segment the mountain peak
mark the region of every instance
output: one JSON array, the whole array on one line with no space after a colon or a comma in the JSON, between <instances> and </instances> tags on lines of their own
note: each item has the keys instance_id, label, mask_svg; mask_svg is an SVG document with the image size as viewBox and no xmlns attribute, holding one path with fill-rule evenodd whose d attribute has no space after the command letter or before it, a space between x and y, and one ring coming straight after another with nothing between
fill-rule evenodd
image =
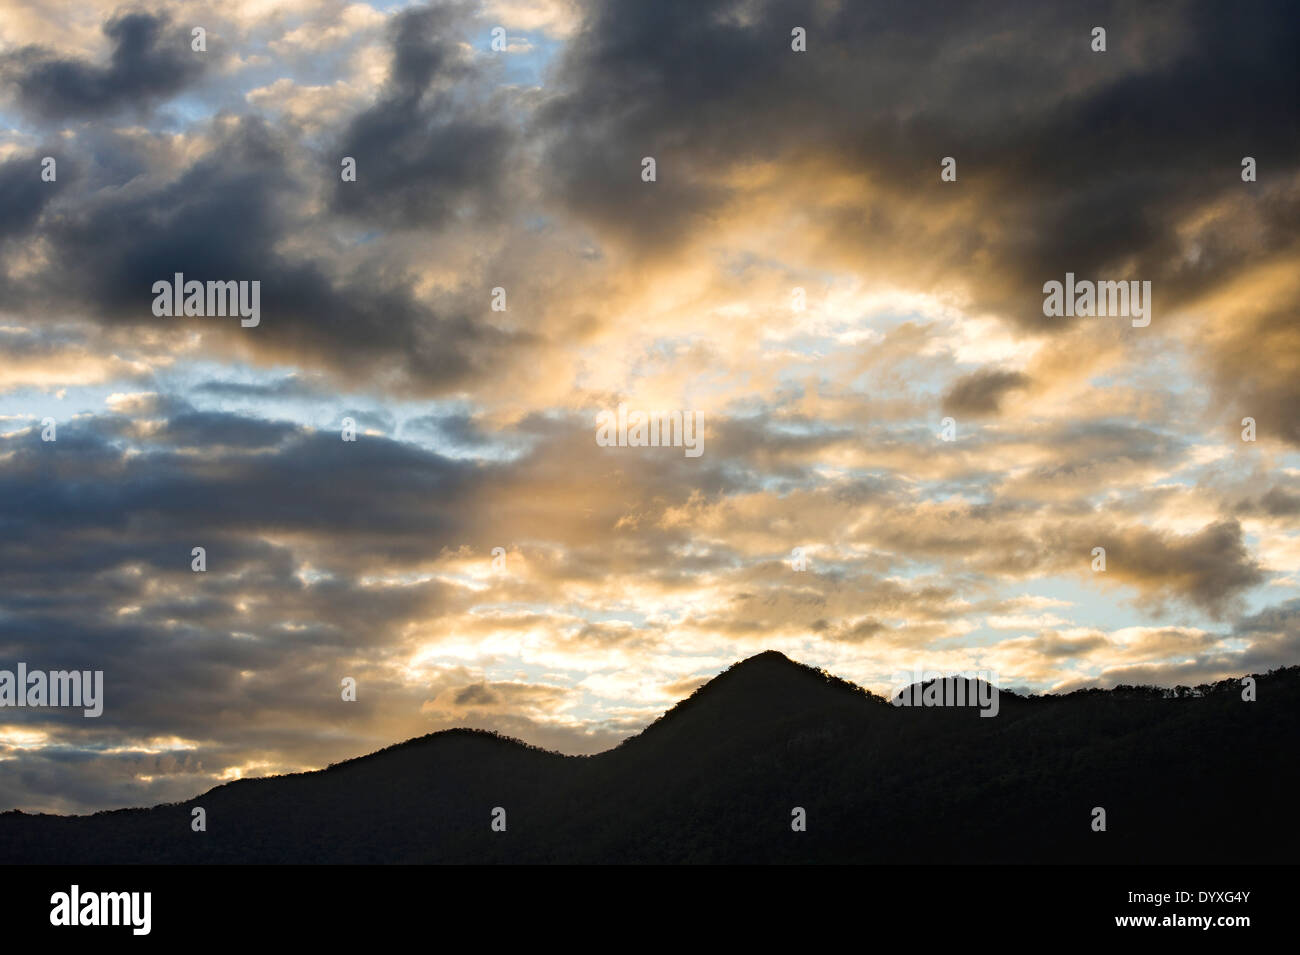
<instances>
[{"instance_id":1,"label":"mountain peak","mask_svg":"<svg viewBox=\"0 0 1300 955\"><path fill-rule=\"evenodd\" d=\"M752 665L786 665L796 668L802 668L806 666L791 659L781 652L776 650L765 650L737 662L730 667L731 670Z\"/></svg>"},{"instance_id":2,"label":"mountain peak","mask_svg":"<svg viewBox=\"0 0 1300 955\"><path fill-rule=\"evenodd\" d=\"M884 702L862 688L819 669L791 659L779 651L766 650L735 663L701 686L635 737L625 740L620 748L647 739L667 740L683 734L720 740L738 739L765 726L801 719L812 713L824 713L846 706L858 713L863 704Z\"/></svg>"}]
</instances>

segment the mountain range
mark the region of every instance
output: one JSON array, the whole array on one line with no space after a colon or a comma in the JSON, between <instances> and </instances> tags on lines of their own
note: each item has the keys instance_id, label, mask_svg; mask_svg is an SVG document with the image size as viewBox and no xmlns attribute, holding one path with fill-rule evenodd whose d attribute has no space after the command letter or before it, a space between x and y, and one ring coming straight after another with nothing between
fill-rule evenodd
<instances>
[{"instance_id":1,"label":"mountain range","mask_svg":"<svg viewBox=\"0 0 1300 955\"><path fill-rule=\"evenodd\" d=\"M0 863L1293 863L1300 845L1291 817L1299 779L1295 745L1300 736L1300 666L1255 676L1255 700L1244 700L1240 679L1173 691L1138 686L1032 697L1001 690L995 718L982 718L977 707L898 706L846 681L769 651L737 663L619 746L594 756L564 756L486 731L454 729L423 736L318 771L229 782L183 803L71 816L0 813ZM207 831L191 830L195 807L204 809Z\"/></svg>"}]
</instances>

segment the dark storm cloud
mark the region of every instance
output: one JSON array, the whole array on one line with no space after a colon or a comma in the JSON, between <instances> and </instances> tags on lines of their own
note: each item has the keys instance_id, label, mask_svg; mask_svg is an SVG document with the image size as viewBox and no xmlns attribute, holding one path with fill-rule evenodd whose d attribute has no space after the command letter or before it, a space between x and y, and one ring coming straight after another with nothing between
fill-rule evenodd
<instances>
[{"instance_id":1,"label":"dark storm cloud","mask_svg":"<svg viewBox=\"0 0 1300 955\"><path fill-rule=\"evenodd\" d=\"M148 171L147 161L140 153L138 144L125 137L101 130L89 130L72 147L66 142L45 145L0 163L0 240L12 237L32 238L42 217L58 197L91 189L121 186ZM53 182L42 179L45 157L55 160ZM22 300L11 296L10 303L19 304Z\"/></svg>"},{"instance_id":2,"label":"dark storm cloud","mask_svg":"<svg viewBox=\"0 0 1300 955\"><path fill-rule=\"evenodd\" d=\"M171 444L182 447L231 447L249 449L261 449L274 447L296 432L296 428L288 424L243 417L238 418L213 412L200 412L195 411L177 415L169 419L165 427L152 438L159 445Z\"/></svg>"},{"instance_id":3,"label":"dark storm cloud","mask_svg":"<svg viewBox=\"0 0 1300 955\"><path fill-rule=\"evenodd\" d=\"M41 158L51 155L51 151L40 150L0 163L0 239L25 233L34 225L49 202L66 187L73 171L65 165L63 169L64 175L53 182L42 182ZM54 151L57 172L58 151Z\"/></svg>"},{"instance_id":4,"label":"dark storm cloud","mask_svg":"<svg viewBox=\"0 0 1300 955\"><path fill-rule=\"evenodd\" d=\"M1079 637L1064 637L1054 630L1045 630L1033 637L1018 642L1031 648L1038 654L1050 660L1061 660L1074 658L1082 654L1105 649L1109 646L1109 642L1102 634L1094 633ZM1186 643L1186 635L1179 634L1180 638Z\"/></svg>"},{"instance_id":5,"label":"dark storm cloud","mask_svg":"<svg viewBox=\"0 0 1300 955\"><path fill-rule=\"evenodd\" d=\"M57 442L41 442L37 427L0 438L0 519L7 531L0 576L10 609L20 605L32 613L99 608L83 624L101 616L103 608L147 604L156 617L214 629L241 627L230 601L248 589L291 617L301 601L301 618L332 630L343 621L364 622L366 631L384 631L386 618L422 612L439 593L437 585L385 588L358 597L357 577L377 570L410 569L446 551L475 546L484 555L497 543L520 539L569 539L576 552L555 572L574 579L601 580L609 573L610 531L628 511L654 512L685 501L695 487L726 486L714 468L686 483L682 470L691 463L673 449L626 471L623 457L595 445L588 426L541 418L522 423L518 444L534 450L512 464L464 462L375 435L344 443L337 434L236 414L200 412L175 399L144 396L124 404L137 418L118 413L61 422ZM690 537L686 528L660 530L630 526L614 535L624 561L686 575L671 551ZM198 544L207 548L209 570L200 598L191 592L190 549ZM539 485L586 503L582 508L536 508ZM328 574L307 588L294 574L306 559ZM182 588L176 597L149 593L155 582ZM611 480L622 488L617 495L604 493Z\"/></svg>"},{"instance_id":6,"label":"dark storm cloud","mask_svg":"<svg viewBox=\"0 0 1300 955\"><path fill-rule=\"evenodd\" d=\"M709 237L722 216L744 212L743 173L755 164L775 164L757 195L767 209L784 189L793 197L780 213L803 223L835 263L927 291L962 285L976 302L1026 330L1056 331L1068 322L1043 316L1043 283L1065 277L1151 280L1157 329L1168 314L1263 261L1296 259L1300 193L1289 185L1298 169L1300 98L1295 48L1300 40L1300 8L1282 0L1231 6L1204 0L1141 8L1122 3L1038 4L713 3L669 0L656 4L594 3L587 27L566 48L557 75L561 92L541 109L538 126L549 147L543 171L565 206L612 238L643 254L668 253ZM1300 386L1282 356L1298 349L1290 298L1245 316L1204 359L1220 390L1267 422L1267 433L1300 443ZM829 170L863 182L856 195L818 207L814 183ZM1230 209L1213 227L1188 234L1187 223L1216 205ZM1270 172L1257 183L1242 183L1240 160L1249 154ZM638 163L646 154L658 158L658 184L641 183ZM958 160L958 182L940 183L938 162L947 155ZM1108 52L1092 53L1089 34L1096 24L1108 28ZM790 52L791 27L808 29L808 52Z\"/></svg>"},{"instance_id":7,"label":"dark storm cloud","mask_svg":"<svg viewBox=\"0 0 1300 955\"><path fill-rule=\"evenodd\" d=\"M333 195L334 209L340 213L401 227L436 229L458 221L491 219L508 201L510 159L517 137L504 111L506 105L490 93L485 71L461 45L469 17L464 5L413 9L397 15L391 27L392 75L378 101L351 120L336 150L338 155L354 157L359 172L355 182L336 181Z\"/></svg>"},{"instance_id":8,"label":"dark storm cloud","mask_svg":"<svg viewBox=\"0 0 1300 955\"><path fill-rule=\"evenodd\" d=\"M834 630L814 625L814 629L822 633L826 638L840 642L853 643L860 643L871 639L888 629L884 624L873 618L868 618L857 623Z\"/></svg>"},{"instance_id":9,"label":"dark storm cloud","mask_svg":"<svg viewBox=\"0 0 1300 955\"><path fill-rule=\"evenodd\" d=\"M335 377L371 379L381 372L399 389L431 394L458 388L504 366L539 340L531 330L508 331L480 319L491 284L479 289L471 276L461 275L462 286L416 295L416 278L373 247L330 242L322 254L288 253L307 234L331 234L332 226L305 211L322 184L300 178L295 163L305 148L289 129L274 129L259 118L223 116L211 128L214 141L179 169L142 175L139 143L95 129L69 149L76 157L84 188L64 202L51 201L63 183L42 189L19 159L0 167L0 204L8 211L2 231L18 239L39 236L49 253L44 267L11 274L0 290L0 307L27 313L75 311L103 323L199 328L218 347L248 349L273 360L321 366ZM484 90L491 86L461 47L471 23L462 7L440 7L397 14L391 35L394 74L378 100L353 118L340 149L362 165L357 183L338 183L337 211L356 212L390 225L436 226L444 219L461 224L495 215L489 207L507 195L507 165L514 134ZM157 318L151 313L153 283L180 272L188 279L260 281L262 322L254 333L218 319ZM163 26L154 20L127 17L109 27L119 42L113 71L134 77L130 64L162 42Z\"/></svg>"},{"instance_id":10,"label":"dark storm cloud","mask_svg":"<svg viewBox=\"0 0 1300 955\"><path fill-rule=\"evenodd\" d=\"M453 701L457 706L470 705L491 705L500 701L482 682L463 688L455 694Z\"/></svg>"},{"instance_id":11,"label":"dark storm cloud","mask_svg":"<svg viewBox=\"0 0 1300 955\"><path fill-rule=\"evenodd\" d=\"M1030 380L1025 374L1018 372L1006 372L994 370L980 370L958 380L943 397L942 406L945 412L958 415L967 414L976 416L996 414L1002 400L1008 392L1028 385Z\"/></svg>"},{"instance_id":12,"label":"dark storm cloud","mask_svg":"<svg viewBox=\"0 0 1300 955\"><path fill-rule=\"evenodd\" d=\"M441 297L439 311L414 296L411 277L375 268L344 275L332 263L288 257L278 246L306 224L292 210L303 193L288 169L293 144L258 119L238 120L215 148L175 178L151 180L129 190L105 189L41 221L42 235L52 248L51 267L7 284L0 292L0 305L17 309L81 307L99 321L127 324L175 324L178 333L199 323L206 334L243 336L232 340L272 355L324 363L340 375L364 375L396 359L422 389L436 390L462 384L491 366L493 355L513 342L528 341L527 335L511 335L479 321L466 304L450 293ZM222 318L158 318L152 314L153 282L171 279L178 272L197 280L260 280L262 322L254 331Z\"/></svg>"},{"instance_id":13,"label":"dark storm cloud","mask_svg":"<svg viewBox=\"0 0 1300 955\"><path fill-rule=\"evenodd\" d=\"M560 73L565 92L542 111L545 126L553 136L551 172L575 207L613 229L643 229L627 205L650 193L626 159L661 148L661 178L699 190L681 204L660 193L653 216L675 218L672 227L644 226L646 233L674 242L720 194L719 173L754 161L828 152L844 166L875 174L900 196L938 187L939 157L953 155L980 201L976 214L998 218L935 251L954 269L977 255L994 267L993 282L1013 278L1038 306L1020 320L1041 323L1042 281L1070 270L1084 274L1136 254L1166 256L1164 228L1176 213L1212 195L1239 191L1240 146L1293 170L1297 133L1294 47L1300 16L1289 3L1253 4L1237 9L1211 3L1170 3L1157 21L1123 4L1083 4L1053 11L1033 2L945 6L849 3L813 7L801 2L702 5L692 0L670 0L650 6L597 3L587 29L566 49ZM1179 273L1183 287L1219 274L1256 250L1224 248L1211 265ZM1090 29L1107 23L1112 43L1106 55L1090 52ZM862 209L864 229L894 220L886 206ZM808 53L790 52L790 28L798 24L809 29ZM1266 216L1278 238L1291 234L1287 209ZM1153 258L1138 271L1146 277L1165 269Z\"/></svg>"},{"instance_id":14,"label":"dark storm cloud","mask_svg":"<svg viewBox=\"0 0 1300 955\"><path fill-rule=\"evenodd\" d=\"M1274 487L1262 497L1262 503L1267 513L1273 516L1291 516L1300 515L1300 494L1290 493L1279 487Z\"/></svg>"},{"instance_id":15,"label":"dark storm cloud","mask_svg":"<svg viewBox=\"0 0 1300 955\"><path fill-rule=\"evenodd\" d=\"M1300 642L1300 598L1293 598L1285 602L1268 607L1255 614L1244 617L1236 623L1235 631L1244 634L1273 634L1278 635L1289 634L1292 643ZM1275 665L1290 665L1292 661Z\"/></svg>"},{"instance_id":16,"label":"dark storm cloud","mask_svg":"<svg viewBox=\"0 0 1300 955\"><path fill-rule=\"evenodd\" d=\"M106 22L102 30L113 46L106 66L60 57L40 47L24 47L0 58L0 78L13 88L22 107L35 117L56 119L99 115L124 107L147 107L180 91L202 74L211 54L192 51L189 27L173 26L166 16L137 12L118 16Z\"/></svg>"},{"instance_id":17,"label":"dark storm cloud","mask_svg":"<svg viewBox=\"0 0 1300 955\"><path fill-rule=\"evenodd\" d=\"M345 443L332 432L307 432L285 424L223 414L191 412L178 413L135 437L147 440L146 453L127 454L118 439L134 432L125 419L114 416L68 422L60 428L58 442L44 443L34 431L18 433L2 442L11 456L0 479L6 500L23 504L10 518L9 555L31 554L7 569L22 574L59 567L64 560L79 561L82 534L92 527L128 529L134 520L147 519L151 532L165 539L185 540L215 530L224 540L257 539L260 530L307 531L327 521L331 535L354 535L358 550L371 546L394 557L407 548L422 553L463 522L454 509L446 510L445 501L469 493L479 469L376 436ZM161 552L138 540L138 558L166 567ZM75 465L76 480L71 483L44 479ZM245 450L272 450L276 454L245 454ZM129 537L109 547L133 546Z\"/></svg>"},{"instance_id":18,"label":"dark storm cloud","mask_svg":"<svg viewBox=\"0 0 1300 955\"><path fill-rule=\"evenodd\" d=\"M1158 608L1169 598L1181 599L1201 608L1212 617L1220 618L1231 612L1244 591L1265 581L1266 576L1246 546L1240 524L1233 519L1216 521L1194 534L1175 535L1139 526L1101 530L1088 541L1086 533L1078 535L1079 553L1090 553L1091 546L1104 546L1106 550L1106 572L1098 578L1113 577L1120 582L1136 586L1141 594L1140 600L1152 608Z\"/></svg>"},{"instance_id":19,"label":"dark storm cloud","mask_svg":"<svg viewBox=\"0 0 1300 955\"><path fill-rule=\"evenodd\" d=\"M0 305L30 312L76 307L110 322L151 322L149 285L179 270L196 279L257 278L262 282L264 325L236 341L272 359L321 363L338 376L367 376L396 364L406 387L434 394L465 387L540 347L546 334L482 321L484 295L513 265L492 260L493 281L462 276L460 287L416 296L414 279L388 258L338 242L327 256L289 255L307 235L333 235L342 216L390 228L471 229L539 213L529 200L542 189L547 211L561 210L644 253L670 252L715 232L721 214L744 214L746 169L772 163L762 195L814 197L818 169L859 177L865 187L825 206L781 206L842 266L867 267L920 291L964 283L980 306L1031 329L1065 327L1042 316L1042 283L1070 272L1093 279L1120 269L1153 282L1159 310L1186 301L1263 258L1293 251L1300 196L1275 185L1296 169L1296 11L1286 4L1171 3L1157 19L1118 3L1050 11L1031 3L968 6L772 3L708 4L668 0L658 5L595 3L540 94L502 88L500 59L467 50L464 42L484 25L468 6L444 5L401 12L390 24L391 75L372 102L359 108L311 168L334 170L325 182L301 178L295 158L313 148L252 118L223 123L212 147L175 175L140 175L138 147L99 132L85 181L97 187L61 204L11 186L0 191L14 211L4 227L14 236L38 234L51 245L50 269L9 276ZM1262 432L1300 440L1294 374L1243 375L1251 361L1268 368L1285 346L1255 357L1259 341L1289 343L1286 306L1257 310L1206 360L1220 388L1258 409ZM116 44L110 68L68 67L80 90L95 76L140 92L195 60L185 34L145 15L129 15L108 26ZM1197 209L1232 202L1242 225L1186 239L1179 228ZM1238 161L1249 152L1268 173L1255 185L1240 183ZM1088 50L1089 30L1107 23L1111 48L1103 55ZM938 182L938 159L958 158L959 182ZM809 29L808 53L789 51L791 25ZM358 159L358 181L338 180L341 155ZM302 211L323 187L332 218ZM658 159L658 182L641 182L641 158ZM993 392L969 382L977 408L995 405ZM130 189L98 188L133 175ZM231 329L208 322L204 332L227 336Z\"/></svg>"},{"instance_id":20,"label":"dark storm cloud","mask_svg":"<svg viewBox=\"0 0 1300 955\"><path fill-rule=\"evenodd\" d=\"M1294 490L1280 484L1271 488L1262 494L1246 498L1236 502L1235 512L1242 515L1262 515L1274 518L1294 517L1300 514L1300 489Z\"/></svg>"}]
</instances>

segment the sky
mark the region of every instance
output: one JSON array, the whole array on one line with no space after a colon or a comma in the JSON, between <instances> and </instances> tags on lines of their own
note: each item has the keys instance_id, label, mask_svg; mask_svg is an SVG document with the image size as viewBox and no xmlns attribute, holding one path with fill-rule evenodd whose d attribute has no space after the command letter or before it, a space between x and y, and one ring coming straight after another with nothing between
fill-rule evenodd
<instances>
[{"instance_id":1,"label":"sky","mask_svg":"<svg viewBox=\"0 0 1300 955\"><path fill-rule=\"evenodd\" d=\"M0 707L0 810L79 812L182 800L230 779L312 769L450 726L484 727L570 754L612 747L732 663L770 648L885 694L919 670L991 672L999 685L1049 693L1126 684L1190 685L1300 663L1300 129L1297 124L1299 13L1290 2L920 3L759 0L505 0L423 4L282 0L121 4L95 0L12 0L0 8L0 668L103 670L105 710ZM153 284L179 273L191 280L260 282L260 318L155 315ZM1121 315L1046 315L1044 285L1076 280L1150 283L1148 325ZM596 422L618 408L679 413L700 425L701 452L601 443Z\"/></svg>"}]
</instances>

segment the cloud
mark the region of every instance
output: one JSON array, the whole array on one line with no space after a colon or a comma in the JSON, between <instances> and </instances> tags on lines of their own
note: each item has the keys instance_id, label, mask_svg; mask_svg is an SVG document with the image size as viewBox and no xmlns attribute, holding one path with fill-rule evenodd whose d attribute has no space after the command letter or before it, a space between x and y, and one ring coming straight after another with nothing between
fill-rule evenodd
<instances>
[{"instance_id":1,"label":"cloud","mask_svg":"<svg viewBox=\"0 0 1300 955\"><path fill-rule=\"evenodd\" d=\"M166 16L137 12L119 15L104 22L103 33L113 46L107 65L95 65L80 59L61 57L44 48L29 45L0 57L0 78L13 88L22 107L34 116L56 118L90 116L125 108L145 109L181 91L203 74L210 54L192 51L189 30L172 24Z\"/></svg>"},{"instance_id":2,"label":"cloud","mask_svg":"<svg viewBox=\"0 0 1300 955\"><path fill-rule=\"evenodd\" d=\"M491 705L500 701L484 684L480 683L466 687L456 693L452 701L457 705Z\"/></svg>"},{"instance_id":3,"label":"cloud","mask_svg":"<svg viewBox=\"0 0 1300 955\"><path fill-rule=\"evenodd\" d=\"M251 348L259 355L306 363L322 362L338 376L362 375L396 358L423 389L446 389L462 385L491 366L491 355L523 337L475 321L466 304L449 293L440 308L415 296L410 277L378 273L346 274L329 263L289 255L280 250L299 223L290 203L296 192L289 165L290 144L259 120L248 117L233 124L220 135L219 147L171 180L144 182L129 190L107 189L65 210L55 220L43 223L43 238L50 248L46 267L34 269L0 293L0 305L12 308L73 308L104 322L157 327L160 320L151 313L153 283L180 273L199 280L259 280L264 321L253 338L235 323L214 319L170 319L171 324L199 332L223 349ZM65 269L65 262L78 262L76 270Z\"/></svg>"},{"instance_id":4,"label":"cloud","mask_svg":"<svg viewBox=\"0 0 1300 955\"><path fill-rule=\"evenodd\" d=\"M1228 518L1215 523L1194 534L1178 536L1161 533L1144 528L1132 527L1101 535L1102 546L1107 546L1107 574L1125 583L1137 586L1148 604L1156 606L1169 597L1185 598L1219 618L1243 591L1261 582L1264 576L1243 542L1241 524Z\"/></svg>"},{"instance_id":5,"label":"cloud","mask_svg":"<svg viewBox=\"0 0 1300 955\"><path fill-rule=\"evenodd\" d=\"M1282 4L1259 4L1238 17L1211 3L1177 3L1167 29L1119 5L1064 10L1012 3L934 17L920 9L773 2L734 7L669 3L633 14L614 3L594 4L589 26L567 46L559 67L560 93L538 113L550 147L545 170L564 204L610 241L649 255L704 255L734 228L779 235L792 265L853 268L895 286L966 295L974 312L996 312L1022 333L1061 335L1077 323L1044 318L1042 284L1066 274L1152 281L1156 336L1193 323L1190 313L1245 268L1284 261L1292 275L1298 252L1288 223L1296 214L1296 65L1284 52L1300 31L1295 11ZM1279 311L1256 326L1284 347L1259 349L1260 333L1240 335L1269 384L1257 401L1288 441L1296 438L1280 408L1298 399L1282 355L1295 353ZM1268 181L1242 188L1240 157L1269 155ZM1104 56L1088 48L1091 25L1105 21L1113 44ZM642 155L657 157L660 182L643 184L636 174ZM806 55L789 50L790 24L804 24L810 37ZM1249 394L1251 378L1223 369L1222 389ZM957 157L957 183L939 181L939 159ZM1224 66L1210 75L1202 66L1210 57Z\"/></svg>"},{"instance_id":6,"label":"cloud","mask_svg":"<svg viewBox=\"0 0 1300 955\"><path fill-rule=\"evenodd\" d=\"M978 416L996 414L1003 398L1010 391L1025 387L1029 382L1028 377L1021 372L1009 372L985 369L975 372L957 381L943 398L942 410L953 414Z\"/></svg>"},{"instance_id":7,"label":"cloud","mask_svg":"<svg viewBox=\"0 0 1300 955\"><path fill-rule=\"evenodd\" d=\"M339 213L398 226L436 229L463 219L496 216L498 206L508 202L509 175L516 135L499 99L485 94L485 69L455 36L466 27L469 12L463 4L404 10L391 23L391 79L377 101L351 120L335 152L356 158L359 172L355 182L336 182L333 193L333 209Z\"/></svg>"},{"instance_id":8,"label":"cloud","mask_svg":"<svg viewBox=\"0 0 1300 955\"><path fill-rule=\"evenodd\" d=\"M23 234L37 221L48 202L67 186L67 175L70 171L65 168L65 179L47 183L40 182L41 161L49 152L34 152L0 163L0 241L11 235Z\"/></svg>"}]
</instances>

